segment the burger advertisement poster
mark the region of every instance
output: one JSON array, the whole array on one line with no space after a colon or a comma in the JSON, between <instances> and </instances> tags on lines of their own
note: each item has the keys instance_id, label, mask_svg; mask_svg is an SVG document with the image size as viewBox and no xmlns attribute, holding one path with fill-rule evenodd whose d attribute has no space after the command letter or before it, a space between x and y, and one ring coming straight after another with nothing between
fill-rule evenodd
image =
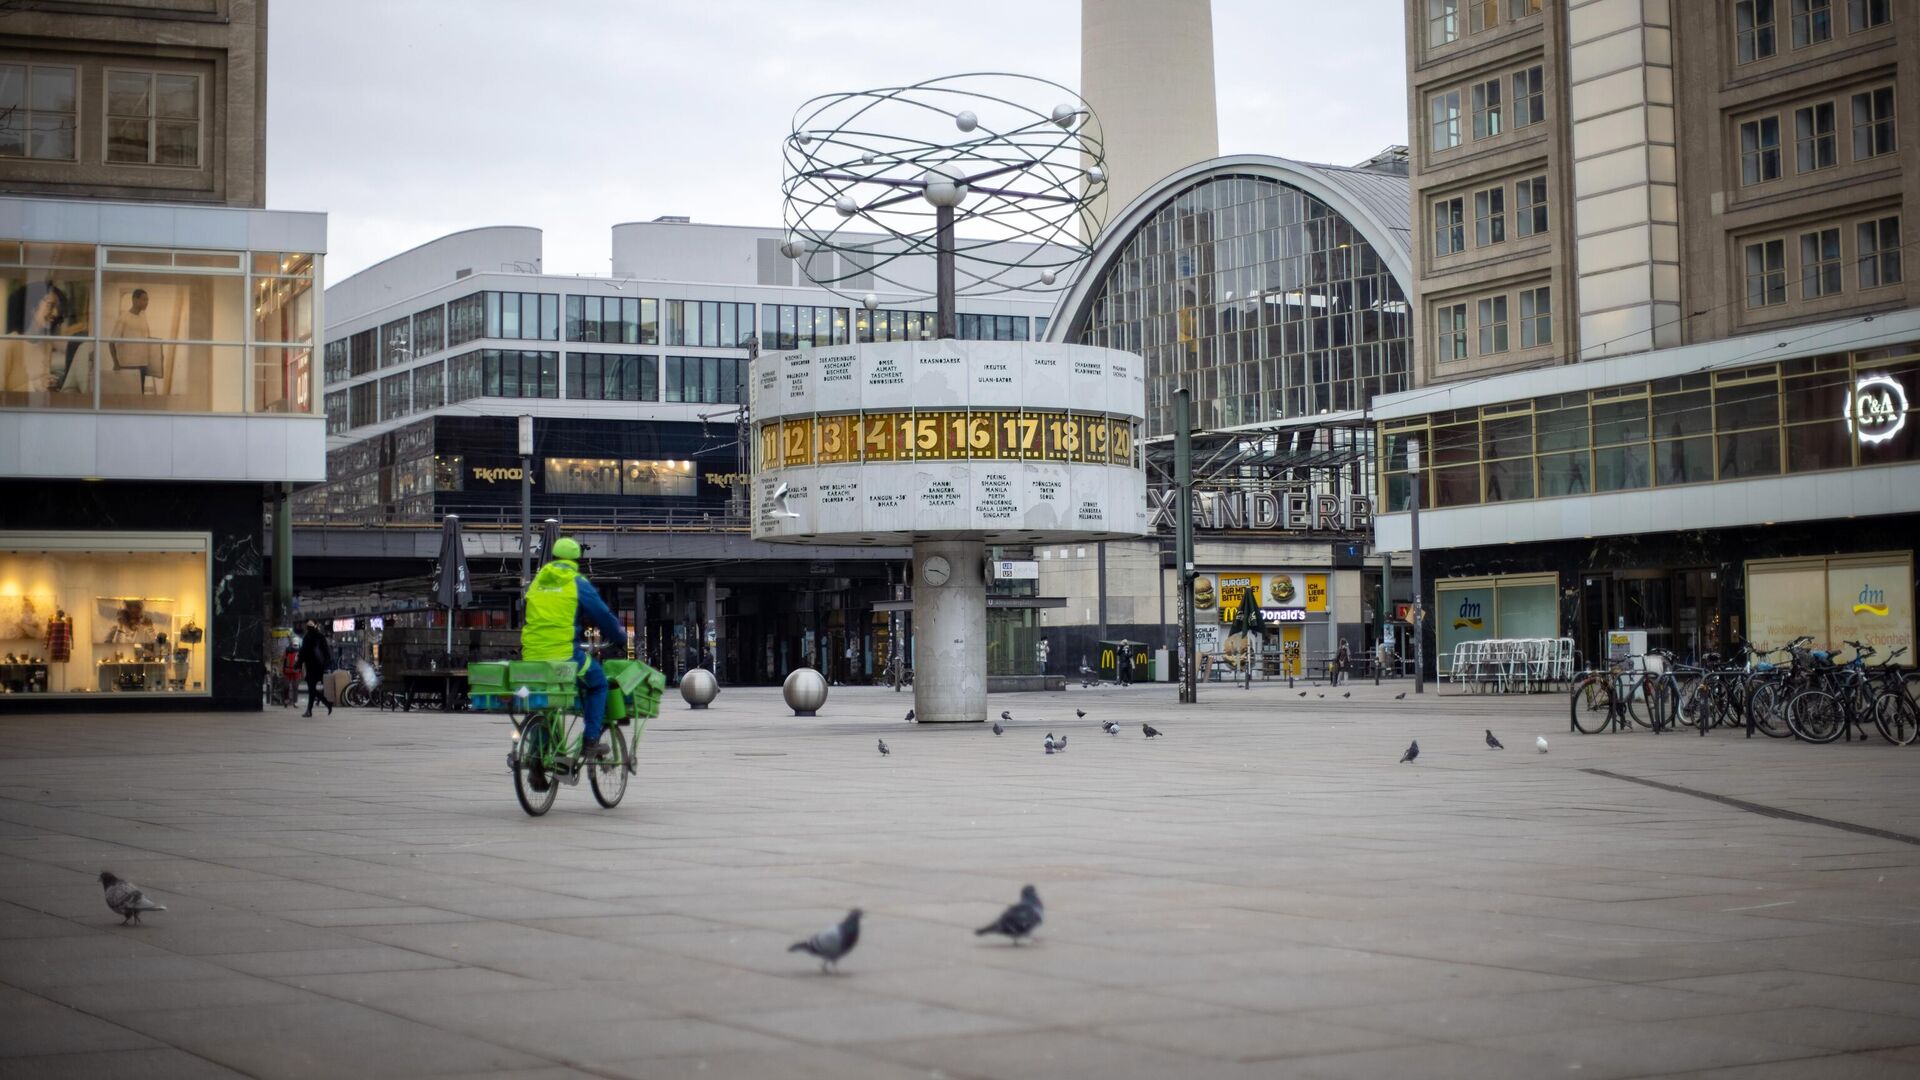
<instances>
[{"instance_id":1,"label":"burger advertisement poster","mask_svg":"<svg viewBox=\"0 0 1920 1080\"><path fill-rule=\"evenodd\" d=\"M1254 573L1235 571L1196 574L1193 586L1194 607L1201 621L1230 622L1242 603L1251 601L1256 607L1275 608L1299 608L1311 613L1328 611L1328 574L1286 572Z\"/></svg>"}]
</instances>

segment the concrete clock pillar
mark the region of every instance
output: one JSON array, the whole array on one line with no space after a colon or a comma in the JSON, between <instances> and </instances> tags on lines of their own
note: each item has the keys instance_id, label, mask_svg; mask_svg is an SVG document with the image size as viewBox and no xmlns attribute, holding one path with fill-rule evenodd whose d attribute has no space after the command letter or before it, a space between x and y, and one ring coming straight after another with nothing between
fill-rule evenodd
<instances>
[{"instance_id":1,"label":"concrete clock pillar","mask_svg":"<svg viewBox=\"0 0 1920 1080\"><path fill-rule=\"evenodd\" d=\"M914 621L918 645L914 688L916 719L922 723L985 722L988 714L987 687L985 544L974 540L921 541L914 544Z\"/></svg>"}]
</instances>

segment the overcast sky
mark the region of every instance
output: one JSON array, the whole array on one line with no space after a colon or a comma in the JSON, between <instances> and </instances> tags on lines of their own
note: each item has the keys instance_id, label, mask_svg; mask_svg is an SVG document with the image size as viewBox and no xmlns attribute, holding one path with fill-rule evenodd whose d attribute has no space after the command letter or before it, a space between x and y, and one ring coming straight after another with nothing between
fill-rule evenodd
<instances>
[{"instance_id":1,"label":"overcast sky","mask_svg":"<svg viewBox=\"0 0 1920 1080\"><path fill-rule=\"evenodd\" d=\"M780 144L797 105L816 93L894 85L973 70L1019 71L1078 86L1079 0L973 0L960 4L784 0L279 0L270 14L268 205L330 213L328 276L333 281L445 233L488 224L542 227L548 272L608 273L611 224L673 213L720 224L770 225L779 223ZM1213 0L1221 149L1351 165L1406 137L1402 0Z\"/></svg>"}]
</instances>

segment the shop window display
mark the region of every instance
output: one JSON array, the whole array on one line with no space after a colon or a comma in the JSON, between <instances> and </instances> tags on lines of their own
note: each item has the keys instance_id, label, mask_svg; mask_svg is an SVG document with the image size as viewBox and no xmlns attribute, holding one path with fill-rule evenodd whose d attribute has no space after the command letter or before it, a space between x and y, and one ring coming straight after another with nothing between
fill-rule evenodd
<instances>
[{"instance_id":1,"label":"shop window display","mask_svg":"<svg viewBox=\"0 0 1920 1080\"><path fill-rule=\"evenodd\" d=\"M208 546L205 536L110 538L99 535L6 535L7 555L0 555L0 693L160 693L207 694Z\"/></svg>"}]
</instances>

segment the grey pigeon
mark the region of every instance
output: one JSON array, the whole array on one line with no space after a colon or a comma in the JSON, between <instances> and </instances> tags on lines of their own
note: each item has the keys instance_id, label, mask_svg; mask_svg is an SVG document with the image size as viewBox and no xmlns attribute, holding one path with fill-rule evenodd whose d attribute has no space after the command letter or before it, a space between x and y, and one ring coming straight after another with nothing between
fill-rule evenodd
<instances>
[{"instance_id":1,"label":"grey pigeon","mask_svg":"<svg viewBox=\"0 0 1920 1080\"><path fill-rule=\"evenodd\" d=\"M1307 696L1308 692L1304 690L1298 692L1298 697L1304 698Z\"/></svg>"},{"instance_id":2,"label":"grey pigeon","mask_svg":"<svg viewBox=\"0 0 1920 1080\"><path fill-rule=\"evenodd\" d=\"M1399 763L1405 763L1414 761L1419 756L1419 748L1416 740L1411 742L1410 746L1404 754Z\"/></svg>"},{"instance_id":3,"label":"grey pigeon","mask_svg":"<svg viewBox=\"0 0 1920 1080\"><path fill-rule=\"evenodd\" d=\"M883 739L878 739L878 750L881 755L886 756L890 755L890 751Z\"/></svg>"},{"instance_id":4,"label":"grey pigeon","mask_svg":"<svg viewBox=\"0 0 1920 1080\"><path fill-rule=\"evenodd\" d=\"M1342 698L1351 698L1351 692L1350 691L1343 693Z\"/></svg>"},{"instance_id":5,"label":"grey pigeon","mask_svg":"<svg viewBox=\"0 0 1920 1080\"><path fill-rule=\"evenodd\" d=\"M1055 744L1056 751L1064 752L1067 743L1068 737L1063 735L1058 738Z\"/></svg>"},{"instance_id":6,"label":"grey pigeon","mask_svg":"<svg viewBox=\"0 0 1920 1080\"><path fill-rule=\"evenodd\" d=\"M1489 729L1487 728L1485 738L1486 743L1489 748L1499 750L1505 748Z\"/></svg>"},{"instance_id":7,"label":"grey pigeon","mask_svg":"<svg viewBox=\"0 0 1920 1080\"><path fill-rule=\"evenodd\" d=\"M809 938L791 945L788 952L805 952L820 959L822 973L828 972L830 966L836 973L838 961L852 951L859 939L862 910L854 907L841 922L823 929Z\"/></svg>"},{"instance_id":8,"label":"grey pigeon","mask_svg":"<svg viewBox=\"0 0 1920 1080\"><path fill-rule=\"evenodd\" d=\"M1144 736L1149 739L1160 736L1162 733L1153 727L1148 723L1143 722L1142 727Z\"/></svg>"},{"instance_id":9,"label":"grey pigeon","mask_svg":"<svg viewBox=\"0 0 1920 1080\"><path fill-rule=\"evenodd\" d=\"M140 917L143 912L168 910L165 906L153 902L137 885L119 878L110 872L103 871L98 877L104 889L107 906L117 914L123 916L123 925L131 924L140 925Z\"/></svg>"},{"instance_id":10,"label":"grey pigeon","mask_svg":"<svg viewBox=\"0 0 1920 1080\"><path fill-rule=\"evenodd\" d=\"M1044 908L1035 887L1030 884L1023 887L1019 902L1005 909L995 922L976 930L976 937L994 933L1009 937L1014 945L1018 946L1023 938L1030 938L1043 921Z\"/></svg>"},{"instance_id":11,"label":"grey pigeon","mask_svg":"<svg viewBox=\"0 0 1920 1080\"><path fill-rule=\"evenodd\" d=\"M1047 741L1044 745L1045 754L1052 755L1056 753L1055 747L1051 741Z\"/></svg>"},{"instance_id":12,"label":"grey pigeon","mask_svg":"<svg viewBox=\"0 0 1920 1080\"><path fill-rule=\"evenodd\" d=\"M905 722L912 722L915 720L916 712L914 709L910 708L905 715Z\"/></svg>"},{"instance_id":13,"label":"grey pigeon","mask_svg":"<svg viewBox=\"0 0 1920 1080\"><path fill-rule=\"evenodd\" d=\"M1403 700L1407 694L1405 692L1401 692L1395 696L1395 700Z\"/></svg>"},{"instance_id":14,"label":"grey pigeon","mask_svg":"<svg viewBox=\"0 0 1920 1080\"><path fill-rule=\"evenodd\" d=\"M1002 710L1004 711L999 715L1001 720L1011 722L1012 718L1009 711Z\"/></svg>"},{"instance_id":15,"label":"grey pigeon","mask_svg":"<svg viewBox=\"0 0 1920 1080\"><path fill-rule=\"evenodd\" d=\"M1084 718L1085 714L1084 710L1076 708L1075 713L1077 718Z\"/></svg>"},{"instance_id":16,"label":"grey pigeon","mask_svg":"<svg viewBox=\"0 0 1920 1080\"><path fill-rule=\"evenodd\" d=\"M1045 737L1043 743L1048 753L1054 752L1060 744L1050 731Z\"/></svg>"},{"instance_id":17,"label":"grey pigeon","mask_svg":"<svg viewBox=\"0 0 1920 1080\"><path fill-rule=\"evenodd\" d=\"M992 731L995 736L999 736L1003 734L1005 729L999 721L995 721L991 728Z\"/></svg>"},{"instance_id":18,"label":"grey pigeon","mask_svg":"<svg viewBox=\"0 0 1920 1080\"><path fill-rule=\"evenodd\" d=\"M1120 727L1117 722L1109 721L1103 727L1106 732L1111 736L1117 736L1120 731Z\"/></svg>"},{"instance_id":19,"label":"grey pigeon","mask_svg":"<svg viewBox=\"0 0 1920 1080\"><path fill-rule=\"evenodd\" d=\"M1317 695L1319 699L1324 699L1326 695L1323 693Z\"/></svg>"}]
</instances>

